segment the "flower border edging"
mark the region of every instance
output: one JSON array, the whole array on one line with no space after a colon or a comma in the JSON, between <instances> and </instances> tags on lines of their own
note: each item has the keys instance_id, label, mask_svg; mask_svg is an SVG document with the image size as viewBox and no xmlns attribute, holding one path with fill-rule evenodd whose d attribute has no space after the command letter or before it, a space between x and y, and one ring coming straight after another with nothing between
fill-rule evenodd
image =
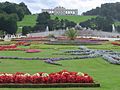
<instances>
[{"instance_id":1,"label":"flower border edging","mask_svg":"<svg viewBox=\"0 0 120 90\"><path fill-rule=\"evenodd\" d=\"M76 87L100 87L100 84L98 83L61 83L57 84L59 83L55 83L53 84L0 84L0 88L63 88Z\"/></svg>"}]
</instances>

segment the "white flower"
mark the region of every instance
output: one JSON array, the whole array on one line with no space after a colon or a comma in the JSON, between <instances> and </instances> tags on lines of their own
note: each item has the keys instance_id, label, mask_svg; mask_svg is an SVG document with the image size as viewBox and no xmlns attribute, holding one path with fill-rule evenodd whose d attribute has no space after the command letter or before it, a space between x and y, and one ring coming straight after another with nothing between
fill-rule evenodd
<instances>
[{"instance_id":1,"label":"white flower","mask_svg":"<svg viewBox=\"0 0 120 90\"><path fill-rule=\"evenodd\" d=\"M42 77L46 77L50 75L48 73L44 73L43 72Z\"/></svg>"},{"instance_id":2,"label":"white flower","mask_svg":"<svg viewBox=\"0 0 120 90\"><path fill-rule=\"evenodd\" d=\"M25 73L24 76L30 76L30 74L29 73Z\"/></svg>"},{"instance_id":3,"label":"white flower","mask_svg":"<svg viewBox=\"0 0 120 90\"><path fill-rule=\"evenodd\" d=\"M13 76L13 74L7 74L7 73L4 75L9 76Z\"/></svg>"},{"instance_id":4,"label":"white flower","mask_svg":"<svg viewBox=\"0 0 120 90\"><path fill-rule=\"evenodd\" d=\"M32 75L34 76L40 76L40 74L38 73L34 74Z\"/></svg>"},{"instance_id":5,"label":"white flower","mask_svg":"<svg viewBox=\"0 0 120 90\"><path fill-rule=\"evenodd\" d=\"M4 74L0 74L0 76L4 76Z\"/></svg>"},{"instance_id":6,"label":"white flower","mask_svg":"<svg viewBox=\"0 0 120 90\"><path fill-rule=\"evenodd\" d=\"M77 75L82 76L84 76L84 73L80 72L78 72Z\"/></svg>"}]
</instances>

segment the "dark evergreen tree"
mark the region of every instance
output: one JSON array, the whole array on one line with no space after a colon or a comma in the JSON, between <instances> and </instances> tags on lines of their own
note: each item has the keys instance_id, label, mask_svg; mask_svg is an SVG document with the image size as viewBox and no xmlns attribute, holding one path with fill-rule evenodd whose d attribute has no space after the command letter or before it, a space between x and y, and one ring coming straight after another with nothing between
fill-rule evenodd
<instances>
[{"instance_id":1,"label":"dark evergreen tree","mask_svg":"<svg viewBox=\"0 0 120 90\"><path fill-rule=\"evenodd\" d=\"M97 7L96 9L93 9L89 11L83 13L83 15L97 15L105 17L109 17L113 20L117 20L120 21L120 2L115 2L117 3L110 3L102 4L101 7Z\"/></svg>"},{"instance_id":2,"label":"dark evergreen tree","mask_svg":"<svg viewBox=\"0 0 120 90\"><path fill-rule=\"evenodd\" d=\"M1 14L0 17L0 30L1 30L9 34L15 34L17 30L17 21L15 17L17 15L13 15Z\"/></svg>"},{"instance_id":3,"label":"dark evergreen tree","mask_svg":"<svg viewBox=\"0 0 120 90\"><path fill-rule=\"evenodd\" d=\"M31 32L32 27L30 26L24 26L22 29L22 35L25 35Z\"/></svg>"},{"instance_id":4,"label":"dark evergreen tree","mask_svg":"<svg viewBox=\"0 0 120 90\"><path fill-rule=\"evenodd\" d=\"M83 27L85 27L99 30L110 32L112 31L112 27L113 21L109 18L99 16L95 18L93 18L84 22L82 22L79 24Z\"/></svg>"}]
</instances>

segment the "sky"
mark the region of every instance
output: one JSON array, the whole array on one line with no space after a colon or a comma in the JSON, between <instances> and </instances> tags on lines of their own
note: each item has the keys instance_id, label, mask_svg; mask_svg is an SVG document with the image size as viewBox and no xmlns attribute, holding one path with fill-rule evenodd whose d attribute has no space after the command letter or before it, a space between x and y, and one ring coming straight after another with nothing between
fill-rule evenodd
<instances>
[{"instance_id":1,"label":"sky","mask_svg":"<svg viewBox=\"0 0 120 90\"><path fill-rule=\"evenodd\" d=\"M7 1L11 2L16 3L24 2L32 13L40 13L41 11L41 9L47 9L51 8L52 9L58 6L61 6L66 8L67 9L78 9L79 13L79 14L83 14L82 13L97 7L99 7L102 5L100 4L109 3L120 2L120 0L0 0L0 2L4 2Z\"/></svg>"}]
</instances>

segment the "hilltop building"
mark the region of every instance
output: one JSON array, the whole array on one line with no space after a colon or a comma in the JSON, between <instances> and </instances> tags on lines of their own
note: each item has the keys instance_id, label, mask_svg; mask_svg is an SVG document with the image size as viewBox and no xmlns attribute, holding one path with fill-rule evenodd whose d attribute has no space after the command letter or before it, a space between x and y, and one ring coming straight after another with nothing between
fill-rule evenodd
<instances>
[{"instance_id":1,"label":"hilltop building","mask_svg":"<svg viewBox=\"0 0 120 90\"><path fill-rule=\"evenodd\" d=\"M63 7L59 6L60 7L56 7L53 9L42 9L42 12L47 12L52 15L78 15L78 9L67 9Z\"/></svg>"}]
</instances>

